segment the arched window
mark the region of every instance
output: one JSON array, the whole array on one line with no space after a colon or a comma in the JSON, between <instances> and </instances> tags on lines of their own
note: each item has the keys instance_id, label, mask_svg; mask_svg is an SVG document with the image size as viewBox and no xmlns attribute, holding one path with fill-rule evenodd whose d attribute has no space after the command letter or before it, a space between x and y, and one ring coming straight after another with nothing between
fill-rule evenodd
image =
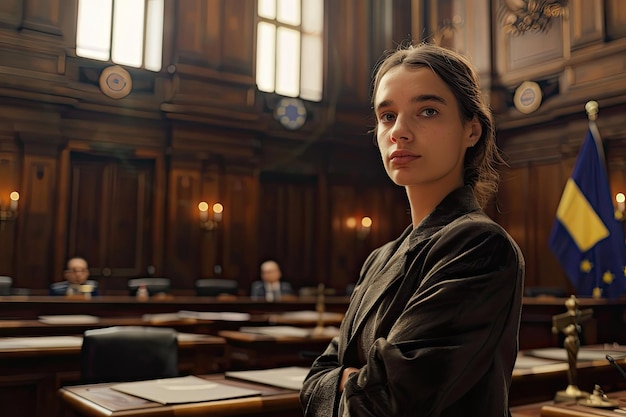
<instances>
[{"instance_id":1,"label":"arched window","mask_svg":"<svg viewBox=\"0 0 626 417\"><path fill-rule=\"evenodd\" d=\"M257 7L258 22L257 26L256 75L257 85L260 91L270 92L289 97L297 97L312 101L321 101L323 94L323 56L324 0L258 0Z\"/></svg>"},{"instance_id":2,"label":"arched window","mask_svg":"<svg viewBox=\"0 0 626 417\"><path fill-rule=\"evenodd\" d=\"M77 43L76 52L78 56L103 61L109 61L117 64L146 69L152 71L159 71L162 67L163 25L164 11L164 0L79 0L77 30Z\"/></svg>"}]
</instances>

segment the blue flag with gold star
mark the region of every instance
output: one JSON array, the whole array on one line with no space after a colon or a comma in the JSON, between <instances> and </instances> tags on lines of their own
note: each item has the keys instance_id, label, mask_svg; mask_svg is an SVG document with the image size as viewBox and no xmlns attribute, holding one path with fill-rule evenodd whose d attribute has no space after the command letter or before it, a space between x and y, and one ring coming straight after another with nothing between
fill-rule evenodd
<instances>
[{"instance_id":1,"label":"blue flag with gold star","mask_svg":"<svg viewBox=\"0 0 626 417\"><path fill-rule=\"evenodd\" d=\"M597 130L590 127L580 151L572 174L565 186L556 214L556 218L549 240L549 246L558 259L579 296L588 296L610 298L619 297L626 290L625 280L626 248L621 221L617 219L609 186L600 139L597 135Z\"/></svg>"}]
</instances>

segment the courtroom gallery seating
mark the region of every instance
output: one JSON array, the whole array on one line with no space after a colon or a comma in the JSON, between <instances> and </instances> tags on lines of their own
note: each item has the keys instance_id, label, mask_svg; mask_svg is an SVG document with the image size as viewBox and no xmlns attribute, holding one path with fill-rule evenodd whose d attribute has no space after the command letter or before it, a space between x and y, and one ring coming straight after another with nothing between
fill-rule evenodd
<instances>
[{"instance_id":1,"label":"courtroom gallery seating","mask_svg":"<svg viewBox=\"0 0 626 417\"><path fill-rule=\"evenodd\" d=\"M174 329L137 326L115 326L111 327L85 331L81 351L81 382L86 383L136 381L138 380L173 377L178 376L178 346L177 333Z\"/></svg>"},{"instance_id":2,"label":"courtroom gallery seating","mask_svg":"<svg viewBox=\"0 0 626 417\"><path fill-rule=\"evenodd\" d=\"M195 281L196 294L199 296L217 296L226 294L229 295L237 295L238 291L238 281L231 279L199 279Z\"/></svg>"},{"instance_id":3,"label":"courtroom gallery seating","mask_svg":"<svg viewBox=\"0 0 626 417\"><path fill-rule=\"evenodd\" d=\"M129 296L136 296L137 292L140 287L145 286L150 296L160 293L169 293L171 286L171 280L168 278L158 278L151 277L147 278L141 278L129 279L128 284Z\"/></svg>"}]
</instances>

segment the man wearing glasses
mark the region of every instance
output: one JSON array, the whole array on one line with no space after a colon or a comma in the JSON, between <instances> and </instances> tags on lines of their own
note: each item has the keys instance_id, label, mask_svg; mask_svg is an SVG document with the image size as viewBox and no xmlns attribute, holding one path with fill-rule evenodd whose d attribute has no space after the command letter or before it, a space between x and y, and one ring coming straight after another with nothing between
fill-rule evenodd
<instances>
[{"instance_id":1,"label":"man wearing glasses","mask_svg":"<svg viewBox=\"0 0 626 417\"><path fill-rule=\"evenodd\" d=\"M81 257L73 257L68 260L66 268L64 272L65 281L57 282L50 285L50 295L83 295L85 296L98 295L98 285L96 281L88 279L89 275L89 270L87 261Z\"/></svg>"}]
</instances>

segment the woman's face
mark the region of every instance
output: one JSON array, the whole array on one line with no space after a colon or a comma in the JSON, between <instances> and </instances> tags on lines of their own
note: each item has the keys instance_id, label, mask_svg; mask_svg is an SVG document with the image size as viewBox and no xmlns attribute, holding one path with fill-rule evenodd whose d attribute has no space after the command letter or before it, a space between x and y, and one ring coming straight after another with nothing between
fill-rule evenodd
<instances>
[{"instance_id":1,"label":"woman's face","mask_svg":"<svg viewBox=\"0 0 626 417\"><path fill-rule=\"evenodd\" d=\"M468 122L461 119L458 103L449 86L428 67L412 68L400 65L391 69L381 78L374 100L374 107L377 123L376 132L378 144L386 171L391 179L398 185L423 189L436 189L449 192L463 185L463 165L466 149L476 143L480 137L481 127L476 117Z\"/></svg>"}]
</instances>

